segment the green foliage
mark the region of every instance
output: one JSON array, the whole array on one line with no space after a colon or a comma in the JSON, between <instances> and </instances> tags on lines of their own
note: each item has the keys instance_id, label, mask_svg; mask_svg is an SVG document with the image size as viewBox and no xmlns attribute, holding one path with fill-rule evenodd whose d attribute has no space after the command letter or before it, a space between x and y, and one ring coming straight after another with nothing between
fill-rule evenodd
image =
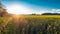
<instances>
[{"instance_id":1,"label":"green foliage","mask_svg":"<svg viewBox=\"0 0 60 34\"><path fill-rule=\"evenodd\" d=\"M4 28L3 26L6 22L8 19L9 18L4 17L0 17L0 34L60 34L60 18L28 18L24 19L28 22L26 23L25 24L24 20L20 22L20 20L17 26L13 19L8 21L8 23Z\"/></svg>"}]
</instances>

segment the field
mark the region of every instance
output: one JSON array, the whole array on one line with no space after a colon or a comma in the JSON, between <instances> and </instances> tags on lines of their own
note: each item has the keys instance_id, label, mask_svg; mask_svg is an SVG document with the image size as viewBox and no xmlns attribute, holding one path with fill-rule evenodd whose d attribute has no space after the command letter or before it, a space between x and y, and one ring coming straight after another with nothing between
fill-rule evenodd
<instances>
[{"instance_id":1,"label":"field","mask_svg":"<svg viewBox=\"0 0 60 34\"><path fill-rule=\"evenodd\" d=\"M15 17L17 18L7 17L0 17L0 34L60 34L60 16L58 15L39 15L41 16L37 15L24 15L26 16Z\"/></svg>"},{"instance_id":2,"label":"field","mask_svg":"<svg viewBox=\"0 0 60 34\"><path fill-rule=\"evenodd\" d=\"M34 18L60 18L60 15L29 15L25 17Z\"/></svg>"}]
</instances>

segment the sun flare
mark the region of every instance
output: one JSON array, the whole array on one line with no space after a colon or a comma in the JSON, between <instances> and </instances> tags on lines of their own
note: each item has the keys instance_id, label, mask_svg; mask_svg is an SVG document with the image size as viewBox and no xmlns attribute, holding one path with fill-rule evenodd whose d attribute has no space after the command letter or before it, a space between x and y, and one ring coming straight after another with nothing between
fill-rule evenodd
<instances>
[{"instance_id":1,"label":"sun flare","mask_svg":"<svg viewBox=\"0 0 60 34\"><path fill-rule=\"evenodd\" d=\"M22 5L17 4L13 4L7 7L8 13L15 14L27 14L28 12L27 13L28 9Z\"/></svg>"}]
</instances>

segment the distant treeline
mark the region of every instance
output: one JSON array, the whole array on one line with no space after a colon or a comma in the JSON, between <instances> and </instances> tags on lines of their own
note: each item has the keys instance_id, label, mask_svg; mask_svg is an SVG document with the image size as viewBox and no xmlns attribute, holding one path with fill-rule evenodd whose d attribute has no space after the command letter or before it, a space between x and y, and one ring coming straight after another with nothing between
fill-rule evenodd
<instances>
[{"instance_id":1,"label":"distant treeline","mask_svg":"<svg viewBox=\"0 0 60 34\"><path fill-rule=\"evenodd\" d=\"M44 14L40 14L43 15L60 15L60 13L42 13ZM33 15L41 15L39 14L34 14L36 13L32 14Z\"/></svg>"},{"instance_id":2,"label":"distant treeline","mask_svg":"<svg viewBox=\"0 0 60 34\"><path fill-rule=\"evenodd\" d=\"M60 13L44 13L41 15L60 15Z\"/></svg>"}]
</instances>

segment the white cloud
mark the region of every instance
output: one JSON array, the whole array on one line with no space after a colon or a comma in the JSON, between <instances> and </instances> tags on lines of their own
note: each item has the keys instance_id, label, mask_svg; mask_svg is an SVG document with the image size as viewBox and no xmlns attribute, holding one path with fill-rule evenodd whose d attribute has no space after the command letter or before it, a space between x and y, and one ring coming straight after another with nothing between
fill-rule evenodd
<instances>
[{"instance_id":1,"label":"white cloud","mask_svg":"<svg viewBox=\"0 0 60 34\"><path fill-rule=\"evenodd\" d=\"M45 9L41 10L38 12L36 11L37 14L48 13L60 13L60 9L46 9L44 10Z\"/></svg>"},{"instance_id":2,"label":"white cloud","mask_svg":"<svg viewBox=\"0 0 60 34\"><path fill-rule=\"evenodd\" d=\"M60 13L60 9L52 9L51 11L54 13Z\"/></svg>"},{"instance_id":3,"label":"white cloud","mask_svg":"<svg viewBox=\"0 0 60 34\"><path fill-rule=\"evenodd\" d=\"M30 14L34 13L38 14L47 13L60 13L60 9L51 9L47 8L49 9L37 7L25 6L21 4L12 4L8 6L7 7L8 13L12 13L21 14Z\"/></svg>"}]
</instances>

